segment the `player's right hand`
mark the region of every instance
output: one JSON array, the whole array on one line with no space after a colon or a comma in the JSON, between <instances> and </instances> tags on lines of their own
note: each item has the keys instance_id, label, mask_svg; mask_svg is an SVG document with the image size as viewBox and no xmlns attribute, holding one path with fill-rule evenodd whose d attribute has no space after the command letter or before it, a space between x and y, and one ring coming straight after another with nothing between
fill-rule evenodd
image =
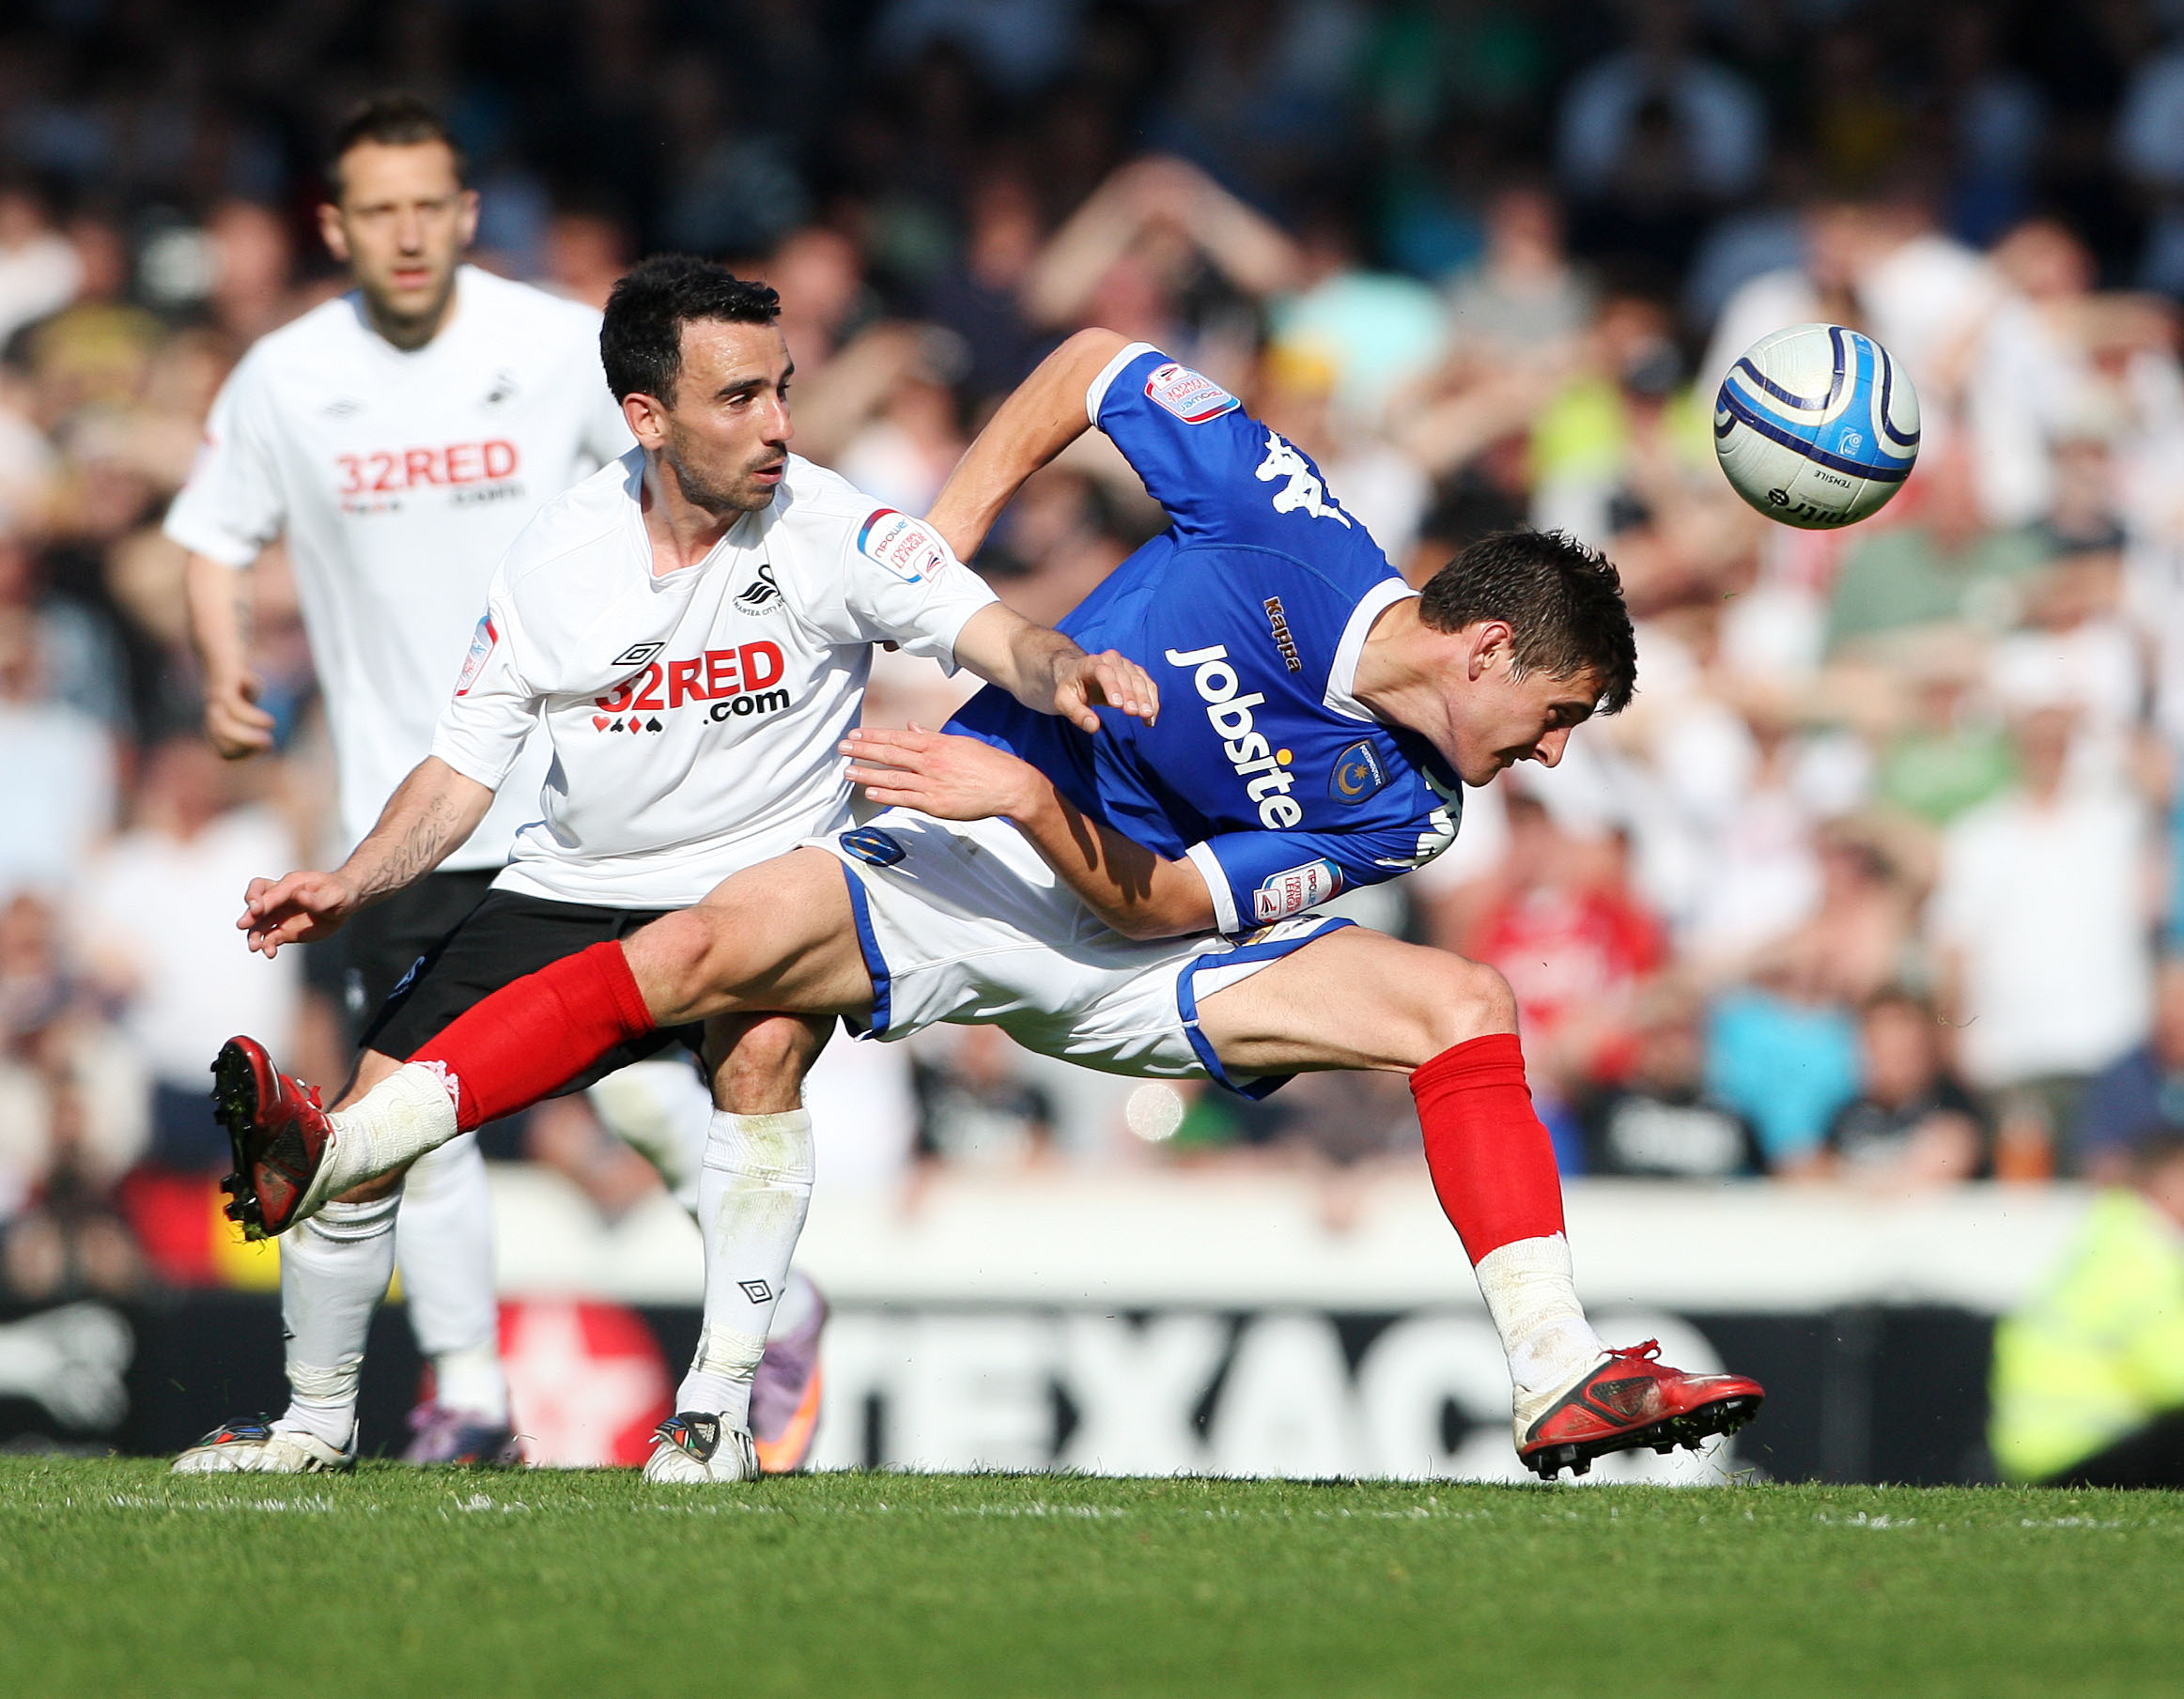
<instances>
[{"instance_id":1,"label":"player's right hand","mask_svg":"<svg viewBox=\"0 0 2184 1699\"><path fill-rule=\"evenodd\" d=\"M333 873L305 871L292 873L277 880L253 879L246 890L246 907L236 926L246 933L247 947L271 959L283 945L318 940L335 933L357 909L361 896L353 885Z\"/></svg>"},{"instance_id":2,"label":"player's right hand","mask_svg":"<svg viewBox=\"0 0 2184 1699\"><path fill-rule=\"evenodd\" d=\"M256 704L262 683L248 673L207 682L203 723L209 741L224 759L236 760L270 750L273 744L274 716Z\"/></svg>"}]
</instances>

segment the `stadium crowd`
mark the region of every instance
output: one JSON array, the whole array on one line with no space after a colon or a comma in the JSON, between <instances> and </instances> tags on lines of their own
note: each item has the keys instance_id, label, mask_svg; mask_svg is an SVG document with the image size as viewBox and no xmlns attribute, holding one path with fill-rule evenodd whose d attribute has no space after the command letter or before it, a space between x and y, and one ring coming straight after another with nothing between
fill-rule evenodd
<instances>
[{"instance_id":1,"label":"stadium crowd","mask_svg":"<svg viewBox=\"0 0 2184 1699\"><path fill-rule=\"evenodd\" d=\"M713 254L779 286L797 371L798 449L896 506L920 513L990 409L1061 335L1095 322L1155 342L1226 385L1323 465L1333 492L1415 579L1481 532L1526 521L1602 543L1620 564L1641 637L1636 705L1468 799L1458 846L1418 875L1340 902L1358 919L1495 963L1518 990L1529 1071L1569 1173L1835 1180L1881 1189L2122 1173L2134 1142L2184 1124L2183 868L2174 825L2184 733L2184 8L2170 0L1886 8L1847 0L851 0L813 7L762 0L38 1L0 26L0 1286L30 1297L212 1276L210 1179L226 1166L204 1101L206 1061L230 1031L260 1033L316 1079L344 1072L336 1014L305 962L248 956L232 927L248 877L326 861L331 776L302 625L276 551L256 569L255 653L280 753L227 765L203 741L177 548L159 533L218 383L247 344L339 286L310 229L322 138L358 95L398 85L451 114L484 202L476 262L597 304L632 256L658 248ZM989 1028L858 1049L844 1183L882 1183L931 1163L1416 1160L1411 1100L1395 1076L1317 1075L1261 1104L1036 1064ZM1793 533L1745 510L1712 464L1711 394L1738 350L1770 329L1817 318L1867 329L1917 380L1922 463L1896 502L1849 533ZM1118 456L1092 439L1033 482L976 564L1027 614L1058 618L1162 522ZM612 1211L651 1182L577 1104L497 1132L496 1151L554 1162ZM881 670L871 717L934 723L952 686L899 656Z\"/></svg>"}]
</instances>

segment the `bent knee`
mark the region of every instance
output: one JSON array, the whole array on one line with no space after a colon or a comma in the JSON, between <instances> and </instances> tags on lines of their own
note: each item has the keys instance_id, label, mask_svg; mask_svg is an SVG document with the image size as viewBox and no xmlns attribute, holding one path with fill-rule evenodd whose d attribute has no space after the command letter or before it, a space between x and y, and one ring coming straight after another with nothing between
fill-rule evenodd
<instances>
[{"instance_id":1,"label":"bent knee","mask_svg":"<svg viewBox=\"0 0 2184 1699\"><path fill-rule=\"evenodd\" d=\"M732 1044L716 1070L716 1089L725 1104L743 1113L774 1113L795 1108L800 1101L801 1080L825 1042L826 1027L798 1016L767 1015L751 1020L734 1034ZM708 1040L708 1051L719 1054L719 1039Z\"/></svg>"},{"instance_id":2,"label":"bent knee","mask_svg":"<svg viewBox=\"0 0 2184 1699\"><path fill-rule=\"evenodd\" d=\"M1504 976L1495 967L1447 952L1434 952L1434 966L1417 980L1417 1012L1430 1054L1436 1055L1458 1044L1491 1034L1516 1033L1518 1010L1515 996Z\"/></svg>"},{"instance_id":3,"label":"bent knee","mask_svg":"<svg viewBox=\"0 0 2184 1699\"><path fill-rule=\"evenodd\" d=\"M625 946L633 971L656 1014L664 1009L680 1010L699 1000L727 968L722 959L731 927L720 917L703 907L668 914L632 935Z\"/></svg>"}]
</instances>

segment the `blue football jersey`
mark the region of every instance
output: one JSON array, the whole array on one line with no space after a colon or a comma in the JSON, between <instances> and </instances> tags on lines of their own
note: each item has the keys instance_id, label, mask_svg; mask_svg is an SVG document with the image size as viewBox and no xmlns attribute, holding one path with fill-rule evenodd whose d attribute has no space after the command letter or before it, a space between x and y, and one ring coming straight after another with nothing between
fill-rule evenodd
<instances>
[{"instance_id":1,"label":"blue football jersey","mask_svg":"<svg viewBox=\"0 0 2184 1699\"><path fill-rule=\"evenodd\" d=\"M1351 694L1359 652L1376 616L1412 593L1359 522L1341 509L1309 456L1248 415L1226 390L1140 343L1120 353L1088 393L1088 409L1172 519L1171 527L1123 563L1059 627L1090 652L1114 648L1147 669L1161 689L1161 718L1152 728L1106 709L1098 738L987 687L949 726L1007 749L1042 769L1079 809L1167 857L1189 857L1207 880L1221 931L1240 933L1417 867L1452 842L1461 818L1460 779L1425 739L1375 720Z\"/></svg>"}]
</instances>

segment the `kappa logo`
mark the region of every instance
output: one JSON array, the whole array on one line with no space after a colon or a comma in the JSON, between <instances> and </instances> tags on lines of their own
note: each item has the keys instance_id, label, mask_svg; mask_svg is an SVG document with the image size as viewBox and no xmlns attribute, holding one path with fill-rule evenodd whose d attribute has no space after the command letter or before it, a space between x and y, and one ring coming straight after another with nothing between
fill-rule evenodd
<instances>
[{"instance_id":1,"label":"kappa logo","mask_svg":"<svg viewBox=\"0 0 2184 1699\"><path fill-rule=\"evenodd\" d=\"M1332 518L1347 529L1352 523L1327 495L1323 483L1300 452L1278 434L1268 430L1265 456L1255 474L1261 482L1284 481L1283 487L1274 494L1272 504L1278 513L1302 511L1316 518Z\"/></svg>"},{"instance_id":2,"label":"kappa logo","mask_svg":"<svg viewBox=\"0 0 2184 1699\"><path fill-rule=\"evenodd\" d=\"M1361 740L1346 748L1337 756L1329 780L1329 795L1336 802L1357 805L1386 785L1387 777L1384 765L1369 742Z\"/></svg>"},{"instance_id":3,"label":"kappa logo","mask_svg":"<svg viewBox=\"0 0 2184 1699\"><path fill-rule=\"evenodd\" d=\"M1288 671L1293 673L1302 672L1301 656L1293 641L1280 596L1275 595L1264 599L1262 606L1269 618L1272 635Z\"/></svg>"},{"instance_id":4,"label":"kappa logo","mask_svg":"<svg viewBox=\"0 0 2184 1699\"><path fill-rule=\"evenodd\" d=\"M1377 866L1407 870L1423 866L1446 850L1456 839L1461 821L1463 801L1461 780L1446 786L1423 765L1416 767L1419 777L1440 802L1430 811L1423 829L1419 832L1414 855L1406 857L1374 857Z\"/></svg>"},{"instance_id":5,"label":"kappa logo","mask_svg":"<svg viewBox=\"0 0 2184 1699\"><path fill-rule=\"evenodd\" d=\"M1187 425L1200 425L1238 408L1239 399L1204 376L1171 361L1155 368L1145 382L1145 395Z\"/></svg>"},{"instance_id":6,"label":"kappa logo","mask_svg":"<svg viewBox=\"0 0 2184 1699\"><path fill-rule=\"evenodd\" d=\"M756 568L753 581L733 598L736 609L747 615L763 616L778 612L785 605L769 563L761 563Z\"/></svg>"},{"instance_id":7,"label":"kappa logo","mask_svg":"<svg viewBox=\"0 0 2184 1699\"><path fill-rule=\"evenodd\" d=\"M896 510L883 508L874 512L864 522L859 533L858 546L861 551L906 583L921 583L952 557L946 545L929 525Z\"/></svg>"},{"instance_id":8,"label":"kappa logo","mask_svg":"<svg viewBox=\"0 0 2184 1699\"><path fill-rule=\"evenodd\" d=\"M895 865L905 858L906 851L899 841L887 832L876 827L865 826L840 833L838 841L844 849L858 859L871 865L884 867Z\"/></svg>"}]
</instances>

